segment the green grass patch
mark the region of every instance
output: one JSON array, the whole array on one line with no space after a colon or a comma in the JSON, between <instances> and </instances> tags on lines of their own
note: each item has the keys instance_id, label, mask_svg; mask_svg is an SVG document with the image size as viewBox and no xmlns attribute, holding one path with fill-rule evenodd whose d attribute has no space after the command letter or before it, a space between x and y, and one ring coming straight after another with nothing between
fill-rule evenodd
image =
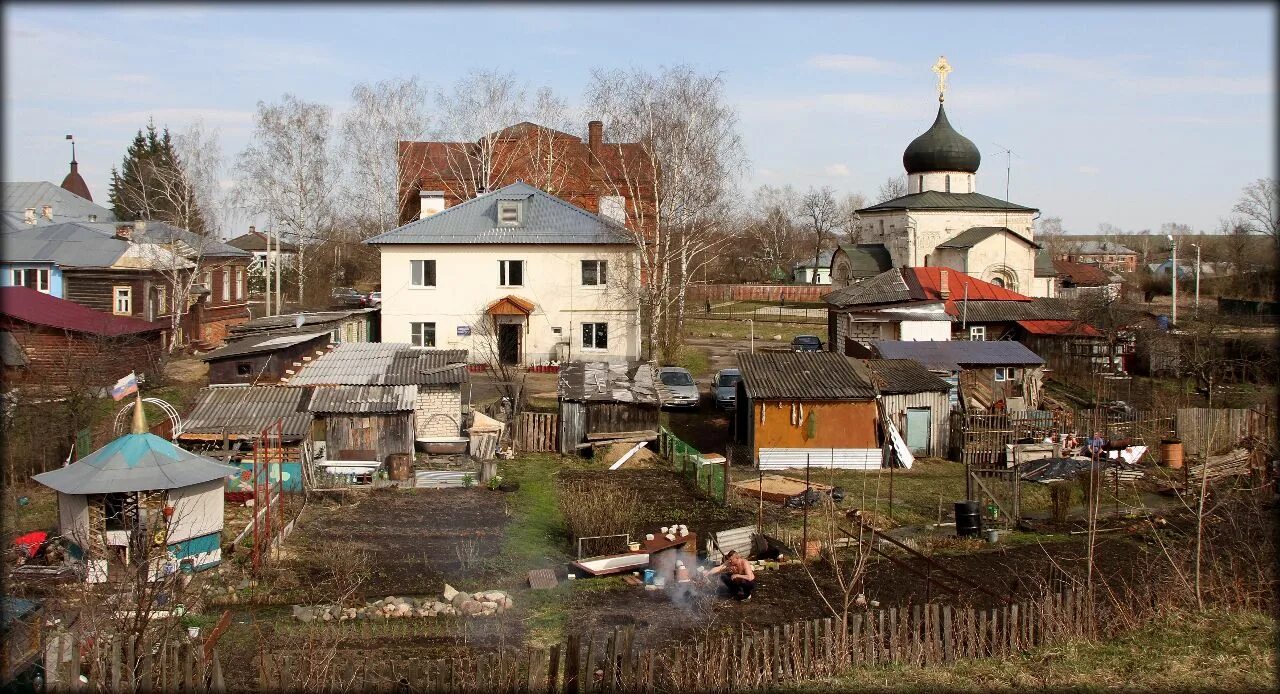
<instances>
[{"instance_id":1,"label":"green grass patch","mask_svg":"<svg viewBox=\"0 0 1280 694\"><path fill-rule=\"evenodd\" d=\"M705 352L701 350L687 346L681 347L675 364L686 369L697 379L704 377L710 374L711 370L709 358Z\"/></svg>"},{"instance_id":2,"label":"green grass patch","mask_svg":"<svg viewBox=\"0 0 1280 694\"><path fill-rule=\"evenodd\" d=\"M738 339L749 339L753 325L744 320L694 320L690 319L685 321L683 335L687 337L698 338L727 337ZM788 342L798 335L816 335L826 341L826 325L818 323L788 323L756 321L754 325L754 334L757 342L770 342L776 334L780 337L779 342Z\"/></svg>"},{"instance_id":3,"label":"green grass patch","mask_svg":"<svg viewBox=\"0 0 1280 694\"><path fill-rule=\"evenodd\" d=\"M499 567L515 574L565 561L568 557L563 549L568 543L564 522L557 505L557 484L556 477L558 470L574 464L574 459L548 454L533 454L502 463L498 472L505 480L518 482L521 487L509 498L509 508L513 518L507 527L501 552L495 561Z\"/></svg>"},{"instance_id":4,"label":"green grass patch","mask_svg":"<svg viewBox=\"0 0 1280 694\"><path fill-rule=\"evenodd\" d=\"M24 484L13 486L5 486L4 491L3 526L14 536L33 530L58 526L59 521L56 491L35 482L29 482ZM20 500L26 498L26 504L20 504Z\"/></svg>"}]
</instances>

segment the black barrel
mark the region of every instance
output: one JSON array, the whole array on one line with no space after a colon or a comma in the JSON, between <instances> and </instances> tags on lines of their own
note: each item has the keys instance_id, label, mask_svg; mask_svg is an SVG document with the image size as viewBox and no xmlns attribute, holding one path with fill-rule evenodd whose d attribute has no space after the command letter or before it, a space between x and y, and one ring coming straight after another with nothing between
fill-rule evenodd
<instances>
[{"instance_id":1,"label":"black barrel","mask_svg":"<svg viewBox=\"0 0 1280 694\"><path fill-rule=\"evenodd\" d=\"M967 500L955 502L954 506L956 522L957 536L962 537L979 537L981 529L981 519L979 502Z\"/></svg>"}]
</instances>

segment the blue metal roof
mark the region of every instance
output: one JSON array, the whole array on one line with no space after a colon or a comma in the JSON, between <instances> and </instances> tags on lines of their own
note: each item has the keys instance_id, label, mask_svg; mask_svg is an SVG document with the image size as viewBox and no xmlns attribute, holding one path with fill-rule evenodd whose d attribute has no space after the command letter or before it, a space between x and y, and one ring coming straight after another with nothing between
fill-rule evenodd
<instances>
[{"instance_id":1,"label":"blue metal roof","mask_svg":"<svg viewBox=\"0 0 1280 694\"><path fill-rule=\"evenodd\" d=\"M1042 366L1045 361L1021 343L1010 341L890 341L876 340L869 343L883 359L909 359L919 362L927 368L937 370L956 371L969 367L1000 366Z\"/></svg>"},{"instance_id":2,"label":"blue metal roof","mask_svg":"<svg viewBox=\"0 0 1280 694\"><path fill-rule=\"evenodd\" d=\"M36 475L33 479L64 494L86 494L128 492L181 488L239 474L239 469L189 452L166 440L149 433L124 435L68 466Z\"/></svg>"}]
</instances>

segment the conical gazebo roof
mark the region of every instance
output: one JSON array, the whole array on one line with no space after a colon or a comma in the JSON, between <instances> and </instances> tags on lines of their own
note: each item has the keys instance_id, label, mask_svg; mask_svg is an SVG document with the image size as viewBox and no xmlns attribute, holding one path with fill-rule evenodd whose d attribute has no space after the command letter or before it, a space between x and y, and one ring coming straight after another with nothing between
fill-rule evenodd
<instances>
[{"instance_id":1,"label":"conical gazebo roof","mask_svg":"<svg viewBox=\"0 0 1280 694\"><path fill-rule=\"evenodd\" d=\"M130 433L122 436L66 467L36 475L34 480L65 494L96 494L176 489L239 474L239 469L187 451L160 437L149 433Z\"/></svg>"}]
</instances>

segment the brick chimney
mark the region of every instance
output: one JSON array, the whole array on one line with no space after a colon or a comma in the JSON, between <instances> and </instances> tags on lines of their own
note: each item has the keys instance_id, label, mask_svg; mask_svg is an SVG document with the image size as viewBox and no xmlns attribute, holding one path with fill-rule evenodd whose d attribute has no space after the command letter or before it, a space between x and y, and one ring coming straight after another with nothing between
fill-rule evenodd
<instances>
[{"instance_id":1,"label":"brick chimney","mask_svg":"<svg viewBox=\"0 0 1280 694\"><path fill-rule=\"evenodd\" d=\"M256 234L256 226L254 225L250 225L249 228L249 234Z\"/></svg>"},{"instance_id":2,"label":"brick chimney","mask_svg":"<svg viewBox=\"0 0 1280 694\"><path fill-rule=\"evenodd\" d=\"M423 190L419 192L420 202L420 219L430 216L444 210L446 205L444 191L431 191Z\"/></svg>"},{"instance_id":3,"label":"brick chimney","mask_svg":"<svg viewBox=\"0 0 1280 694\"><path fill-rule=\"evenodd\" d=\"M588 122L588 143L590 151L594 155L599 156L602 150L603 138L603 122L599 120L593 120Z\"/></svg>"},{"instance_id":4,"label":"brick chimney","mask_svg":"<svg viewBox=\"0 0 1280 694\"><path fill-rule=\"evenodd\" d=\"M51 205L45 205L42 206L41 212L43 217L47 220L52 221L52 217L53 209Z\"/></svg>"},{"instance_id":5,"label":"brick chimney","mask_svg":"<svg viewBox=\"0 0 1280 694\"><path fill-rule=\"evenodd\" d=\"M115 238L126 241L130 241L132 239L133 229L132 225L126 224L120 224L116 226L115 233Z\"/></svg>"},{"instance_id":6,"label":"brick chimney","mask_svg":"<svg viewBox=\"0 0 1280 694\"><path fill-rule=\"evenodd\" d=\"M949 274L946 268L940 269L940 277L939 296L945 300L949 298L951 294L949 283Z\"/></svg>"},{"instance_id":7,"label":"brick chimney","mask_svg":"<svg viewBox=\"0 0 1280 694\"><path fill-rule=\"evenodd\" d=\"M24 223L31 225L35 225L37 220L36 215L36 208L26 208L24 212Z\"/></svg>"}]
</instances>

